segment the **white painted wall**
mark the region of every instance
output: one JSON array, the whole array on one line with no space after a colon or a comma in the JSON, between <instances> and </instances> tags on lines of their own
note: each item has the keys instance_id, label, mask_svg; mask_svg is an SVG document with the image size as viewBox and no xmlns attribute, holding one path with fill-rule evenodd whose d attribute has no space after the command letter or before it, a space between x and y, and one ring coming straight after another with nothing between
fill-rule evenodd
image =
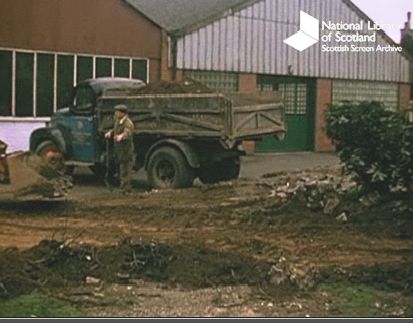
<instances>
[{"instance_id":1,"label":"white painted wall","mask_svg":"<svg viewBox=\"0 0 413 323\"><path fill-rule=\"evenodd\" d=\"M8 152L9 153L17 151L24 151L29 149L29 143L30 135L34 130L45 126L47 122L43 121L0 121L0 140L4 141L9 145Z\"/></svg>"}]
</instances>

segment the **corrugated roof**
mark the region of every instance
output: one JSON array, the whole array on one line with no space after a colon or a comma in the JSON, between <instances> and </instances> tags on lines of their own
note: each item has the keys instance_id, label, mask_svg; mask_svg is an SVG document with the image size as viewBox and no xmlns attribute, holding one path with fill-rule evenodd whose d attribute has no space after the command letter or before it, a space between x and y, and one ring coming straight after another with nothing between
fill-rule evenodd
<instances>
[{"instance_id":1,"label":"corrugated roof","mask_svg":"<svg viewBox=\"0 0 413 323\"><path fill-rule=\"evenodd\" d=\"M215 18L218 18L227 11L256 1L246 0L124 0L130 5L135 8L165 30L169 32L176 32L203 23L201 22L211 21Z\"/></svg>"}]
</instances>

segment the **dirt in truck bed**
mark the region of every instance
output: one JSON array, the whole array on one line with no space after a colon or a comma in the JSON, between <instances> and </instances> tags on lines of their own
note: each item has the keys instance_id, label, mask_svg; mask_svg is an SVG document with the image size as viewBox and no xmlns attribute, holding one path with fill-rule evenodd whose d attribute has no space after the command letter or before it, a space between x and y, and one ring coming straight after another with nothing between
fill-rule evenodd
<instances>
[{"instance_id":1,"label":"dirt in truck bed","mask_svg":"<svg viewBox=\"0 0 413 323\"><path fill-rule=\"evenodd\" d=\"M249 179L176 191L140 191L130 197L103 191L93 183L86 183L65 202L46 202L2 203L0 209L0 306L29 294L42 294L80 309L84 315L97 316L323 316L379 316L404 317L413 315L413 221L410 203L403 201L378 201L376 196L359 197L353 182L336 167L325 167L298 172L268 174L258 179Z\"/></svg>"},{"instance_id":2,"label":"dirt in truck bed","mask_svg":"<svg viewBox=\"0 0 413 323\"><path fill-rule=\"evenodd\" d=\"M187 78L183 81L157 81L149 83L147 86L141 89L137 90L137 94L173 94L206 93L214 93L214 91L202 83L192 79Z\"/></svg>"}]
</instances>

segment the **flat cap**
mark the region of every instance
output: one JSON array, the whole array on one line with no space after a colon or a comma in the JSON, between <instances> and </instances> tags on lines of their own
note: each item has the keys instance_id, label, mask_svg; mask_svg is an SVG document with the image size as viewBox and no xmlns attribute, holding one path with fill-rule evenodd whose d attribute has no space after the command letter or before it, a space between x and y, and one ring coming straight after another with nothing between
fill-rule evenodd
<instances>
[{"instance_id":1,"label":"flat cap","mask_svg":"<svg viewBox=\"0 0 413 323\"><path fill-rule=\"evenodd\" d=\"M126 113L128 112L128 107L126 105L120 104L122 105L116 105L114 108L115 111L120 111Z\"/></svg>"}]
</instances>

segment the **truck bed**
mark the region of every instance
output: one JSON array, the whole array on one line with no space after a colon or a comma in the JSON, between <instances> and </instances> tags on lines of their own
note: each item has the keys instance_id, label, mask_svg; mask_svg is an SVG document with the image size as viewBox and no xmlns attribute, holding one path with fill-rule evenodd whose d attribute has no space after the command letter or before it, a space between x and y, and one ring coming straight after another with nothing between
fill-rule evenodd
<instances>
[{"instance_id":1,"label":"truck bed","mask_svg":"<svg viewBox=\"0 0 413 323\"><path fill-rule=\"evenodd\" d=\"M98 122L100 131L104 131L113 127L113 107L118 104L126 104L129 109L129 115L135 125L137 135L151 135L206 139L219 139L231 149L238 141L249 140L255 140L265 135L275 135L281 137L285 134L283 105L278 103L275 98L264 94L255 94L248 97L241 94L226 96L219 94L194 94L159 94L153 95L149 94L130 96L112 94L101 97L98 103Z\"/></svg>"}]
</instances>

